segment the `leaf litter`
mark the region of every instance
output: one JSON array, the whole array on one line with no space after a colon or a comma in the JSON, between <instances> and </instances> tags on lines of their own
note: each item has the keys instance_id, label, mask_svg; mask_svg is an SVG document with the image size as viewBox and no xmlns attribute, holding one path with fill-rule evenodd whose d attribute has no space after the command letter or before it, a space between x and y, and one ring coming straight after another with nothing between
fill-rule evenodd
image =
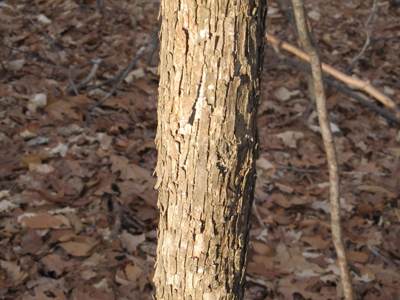
<instances>
[{"instance_id":1,"label":"leaf litter","mask_svg":"<svg viewBox=\"0 0 400 300\"><path fill-rule=\"evenodd\" d=\"M102 16L95 1L43 1L32 3L19 1L1 3L0 86L0 297L4 299L150 299L154 292L152 280L157 236L158 212L156 207L157 195L152 174L156 161L155 144L157 95L156 54L147 62L148 48L113 96L89 112L94 123L87 125L87 109L105 96L114 84L111 79L123 70L141 46L157 29L158 1L105 1L107 10ZM306 75L281 63L271 47L267 46L258 122L260 133L260 155L251 230L246 299L342 299L342 291L330 230L329 182L324 152L315 113L306 113L311 101L306 88ZM363 299L398 299L400 291L400 211L399 207L400 173L399 153L400 138L399 128L334 90L328 89L328 103L335 132L341 170L343 227L355 292ZM354 1L326 2L309 0L311 22L320 46L323 62L344 70L364 43L364 21L370 14L369 3ZM353 69L354 73L373 82L400 104L399 39L383 39L375 42ZM383 1L380 6L370 30L375 39L399 35L399 5L392 1ZM268 31L295 45L296 39L286 22L277 1L269 1ZM81 86L97 62L98 67L95 76Z\"/></svg>"}]
</instances>

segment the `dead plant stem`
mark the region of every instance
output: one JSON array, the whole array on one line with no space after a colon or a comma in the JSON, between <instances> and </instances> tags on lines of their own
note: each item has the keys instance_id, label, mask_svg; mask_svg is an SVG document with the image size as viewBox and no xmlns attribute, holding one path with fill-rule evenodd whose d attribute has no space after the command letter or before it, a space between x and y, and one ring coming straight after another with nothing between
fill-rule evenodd
<instances>
[{"instance_id":1,"label":"dead plant stem","mask_svg":"<svg viewBox=\"0 0 400 300\"><path fill-rule=\"evenodd\" d=\"M326 152L329 171L330 183L331 220L333 241L338 258L338 262L343 286L344 294L346 300L353 300L353 296L351 280L349 274L346 253L342 238L340 212L340 191L337 155L329 120L323 83L321 63L314 40L307 26L305 14L304 0L292 0L294 9L299 36L304 49L308 54L310 58L310 62L312 71L318 116L323 140Z\"/></svg>"}]
</instances>

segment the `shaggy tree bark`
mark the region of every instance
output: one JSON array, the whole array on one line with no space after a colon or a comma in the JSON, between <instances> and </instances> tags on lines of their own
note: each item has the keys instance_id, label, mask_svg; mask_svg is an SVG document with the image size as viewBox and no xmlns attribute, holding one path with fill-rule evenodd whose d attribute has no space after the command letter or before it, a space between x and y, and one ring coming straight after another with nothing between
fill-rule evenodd
<instances>
[{"instance_id":1,"label":"shaggy tree bark","mask_svg":"<svg viewBox=\"0 0 400 300\"><path fill-rule=\"evenodd\" d=\"M157 299L201 299L205 300L243 299L247 256L249 224L256 176L255 165L258 147L256 121L263 53L266 0L217 0L213 1L187 0L161 0L162 25L161 32L160 73L157 144L158 160L156 171L158 179L156 186L159 190L158 204L160 212L156 269L154 278Z\"/></svg>"}]
</instances>

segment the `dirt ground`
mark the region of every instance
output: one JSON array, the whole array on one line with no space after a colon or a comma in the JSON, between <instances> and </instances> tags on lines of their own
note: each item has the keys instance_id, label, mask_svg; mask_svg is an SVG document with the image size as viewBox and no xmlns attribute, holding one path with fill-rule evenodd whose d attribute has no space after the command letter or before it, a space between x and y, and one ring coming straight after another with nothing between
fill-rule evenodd
<instances>
[{"instance_id":1,"label":"dirt ground","mask_svg":"<svg viewBox=\"0 0 400 300\"><path fill-rule=\"evenodd\" d=\"M158 220L157 193L153 188L155 179L152 175L157 160L154 142L157 124L158 44L150 37L157 33L158 0L105 0L105 10L100 10L95 1L51 0L36 1L16 0L0 2L0 299L19 300L71 299L76 300L151 299L154 292L152 280L157 238L156 231ZM305 64L298 58L267 41L258 120L261 154L257 164L258 178L253 213L246 299L319 299L342 299L343 293L330 228L329 183L325 156L307 74L295 67L290 60ZM327 85L327 97L341 171L343 232L357 299L375 300L400 299L400 136L399 125ZM400 106L400 1L337 1L307 0L307 10L323 62L343 73L363 47L369 31L370 43L348 74L369 83ZM267 33L298 48L298 39L277 0L268 2ZM390 113L394 111L364 92L340 81L335 81ZM151 41L127 76L118 79L146 41Z\"/></svg>"}]
</instances>

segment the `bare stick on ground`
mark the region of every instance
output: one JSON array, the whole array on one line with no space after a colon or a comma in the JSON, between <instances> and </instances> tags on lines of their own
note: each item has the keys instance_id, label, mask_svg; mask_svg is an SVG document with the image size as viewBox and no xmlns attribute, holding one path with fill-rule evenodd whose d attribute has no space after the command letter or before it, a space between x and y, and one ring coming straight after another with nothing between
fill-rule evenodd
<instances>
[{"instance_id":1,"label":"bare stick on ground","mask_svg":"<svg viewBox=\"0 0 400 300\"><path fill-rule=\"evenodd\" d=\"M369 26L375 15L376 11L376 4L377 0L374 0L373 2L371 15L370 15L365 24L367 37L366 36L366 40L362 49L353 59L351 63L346 69L344 72L344 73L348 73L354 66L356 63L364 53L368 47L370 45L371 41Z\"/></svg>"},{"instance_id":2,"label":"bare stick on ground","mask_svg":"<svg viewBox=\"0 0 400 300\"><path fill-rule=\"evenodd\" d=\"M322 70L327 73L340 80L357 88L366 92L386 106L390 108L395 112L397 117L400 117L400 109L393 100L372 86L369 81L364 81L356 77L347 75L343 73L324 63L322 63ZM305 61L310 62L310 59L308 55L296 47L288 43L279 41L277 38L268 33L266 33L267 40L285 50L294 54Z\"/></svg>"},{"instance_id":3,"label":"bare stick on ground","mask_svg":"<svg viewBox=\"0 0 400 300\"><path fill-rule=\"evenodd\" d=\"M333 137L330 126L323 83L321 63L316 46L308 29L306 22L305 13L304 0L292 0L296 19L299 36L304 49L309 54L313 78L318 116L327 157L329 171L330 183L331 217L333 242L336 250L344 293L346 300L352 300L353 296L351 280L349 274L346 253L342 238L340 212L340 192L337 157Z\"/></svg>"},{"instance_id":4,"label":"bare stick on ground","mask_svg":"<svg viewBox=\"0 0 400 300\"><path fill-rule=\"evenodd\" d=\"M354 92L340 84L328 78L324 78L324 82L330 86L336 89L345 95L355 100L361 104L366 106L373 110L384 117L388 120L395 123L400 124L400 119L393 114L376 105L370 100L365 99L364 97ZM311 69L284 55L279 56L285 61L286 61L289 66L294 67L303 71L311 74Z\"/></svg>"}]
</instances>

